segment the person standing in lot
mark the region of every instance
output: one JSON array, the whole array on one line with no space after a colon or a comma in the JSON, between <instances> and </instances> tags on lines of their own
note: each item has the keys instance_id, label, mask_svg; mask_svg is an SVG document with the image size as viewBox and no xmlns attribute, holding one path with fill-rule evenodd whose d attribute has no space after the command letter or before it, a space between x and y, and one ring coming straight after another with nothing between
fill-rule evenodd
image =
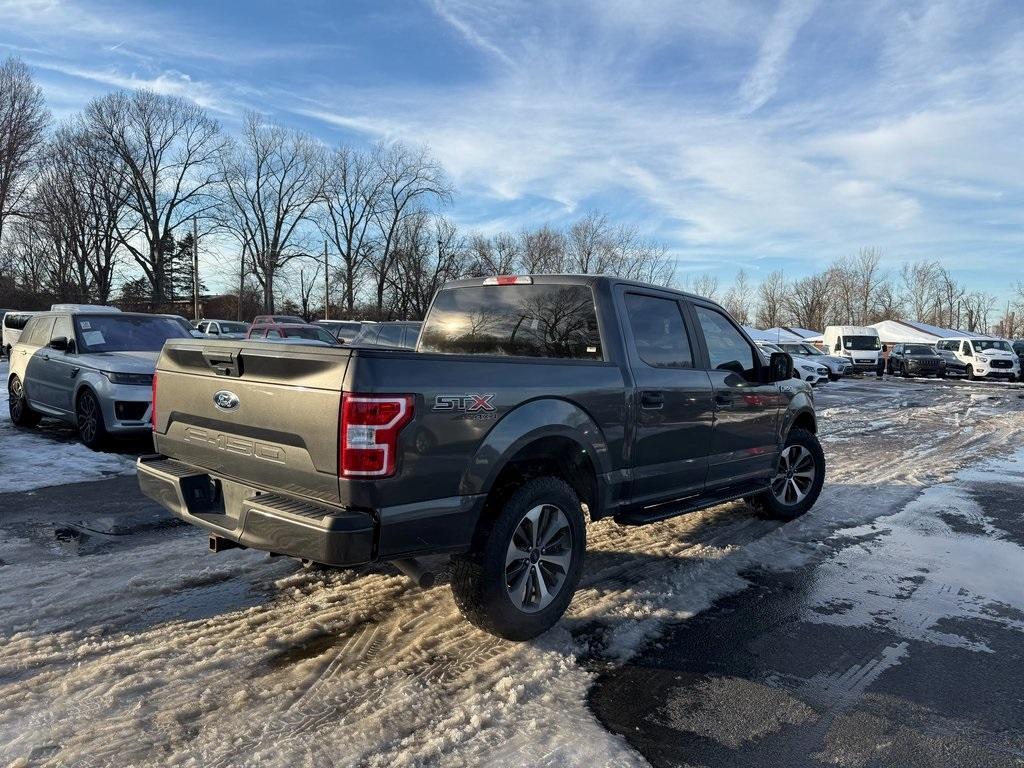
<instances>
[{"instance_id":1,"label":"person standing in lot","mask_svg":"<svg viewBox=\"0 0 1024 768\"><path fill-rule=\"evenodd\" d=\"M889 353L888 345L883 344L881 348L881 353L878 357L876 369L876 375L878 379L882 379L888 363Z\"/></svg>"}]
</instances>

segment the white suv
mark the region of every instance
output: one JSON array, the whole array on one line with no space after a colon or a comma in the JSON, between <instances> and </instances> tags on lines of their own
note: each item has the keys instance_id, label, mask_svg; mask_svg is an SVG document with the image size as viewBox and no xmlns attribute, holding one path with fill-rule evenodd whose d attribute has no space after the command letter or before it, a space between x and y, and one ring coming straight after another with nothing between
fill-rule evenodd
<instances>
[{"instance_id":1,"label":"white suv","mask_svg":"<svg viewBox=\"0 0 1024 768\"><path fill-rule=\"evenodd\" d=\"M971 380L982 378L1003 378L1013 381L1018 379L1021 374L1020 361L1009 342L1003 339L985 338L952 338L939 340L936 345L936 350L945 361L947 373L961 373Z\"/></svg>"}]
</instances>

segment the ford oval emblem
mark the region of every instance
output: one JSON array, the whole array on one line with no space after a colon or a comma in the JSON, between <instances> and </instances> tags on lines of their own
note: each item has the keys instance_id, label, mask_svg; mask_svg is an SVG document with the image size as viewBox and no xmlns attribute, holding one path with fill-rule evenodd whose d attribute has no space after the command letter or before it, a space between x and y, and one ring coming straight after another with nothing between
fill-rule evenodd
<instances>
[{"instance_id":1,"label":"ford oval emblem","mask_svg":"<svg viewBox=\"0 0 1024 768\"><path fill-rule=\"evenodd\" d=\"M240 403L238 396L233 392L226 390L219 390L213 396L213 402L217 408L225 411L237 409Z\"/></svg>"}]
</instances>

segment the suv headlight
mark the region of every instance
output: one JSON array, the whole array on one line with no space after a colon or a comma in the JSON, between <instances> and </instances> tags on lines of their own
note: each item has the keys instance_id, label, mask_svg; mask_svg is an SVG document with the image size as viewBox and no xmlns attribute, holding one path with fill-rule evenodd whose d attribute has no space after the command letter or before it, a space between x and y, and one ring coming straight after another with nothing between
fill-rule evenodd
<instances>
[{"instance_id":1,"label":"suv headlight","mask_svg":"<svg viewBox=\"0 0 1024 768\"><path fill-rule=\"evenodd\" d=\"M152 386L153 378L153 374L122 373L116 372L103 372L103 375L114 384L145 386Z\"/></svg>"}]
</instances>

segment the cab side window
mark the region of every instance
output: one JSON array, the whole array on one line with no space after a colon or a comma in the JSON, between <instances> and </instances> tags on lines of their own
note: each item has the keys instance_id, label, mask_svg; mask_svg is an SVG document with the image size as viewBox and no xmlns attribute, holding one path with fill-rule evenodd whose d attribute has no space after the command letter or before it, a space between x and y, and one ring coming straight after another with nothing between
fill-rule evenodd
<instances>
[{"instance_id":1,"label":"cab side window","mask_svg":"<svg viewBox=\"0 0 1024 768\"><path fill-rule=\"evenodd\" d=\"M668 299L638 294L626 294L625 299L626 309L638 356L647 364L656 368L693 368L693 357L680 306L677 301Z\"/></svg>"},{"instance_id":2,"label":"cab side window","mask_svg":"<svg viewBox=\"0 0 1024 768\"><path fill-rule=\"evenodd\" d=\"M969 341L963 341L962 344L962 354L967 357L973 357L973 352Z\"/></svg>"},{"instance_id":3,"label":"cab side window","mask_svg":"<svg viewBox=\"0 0 1024 768\"><path fill-rule=\"evenodd\" d=\"M272 329L267 331L266 336L267 338L278 339L282 337L280 331Z\"/></svg>"},{"instance_id":4,"label":"cab side window","mask_svg":"<svg viewBox=\"0 0 1024 768\"><path fill-rule=\"evenodd\" d=\"M757 381L760 364L753 348L728 318L720 312L701 306L696 306L695 310L704 335L709 357L711 369L732 371L751 381Z\"/></svg>"}]
</instances>

